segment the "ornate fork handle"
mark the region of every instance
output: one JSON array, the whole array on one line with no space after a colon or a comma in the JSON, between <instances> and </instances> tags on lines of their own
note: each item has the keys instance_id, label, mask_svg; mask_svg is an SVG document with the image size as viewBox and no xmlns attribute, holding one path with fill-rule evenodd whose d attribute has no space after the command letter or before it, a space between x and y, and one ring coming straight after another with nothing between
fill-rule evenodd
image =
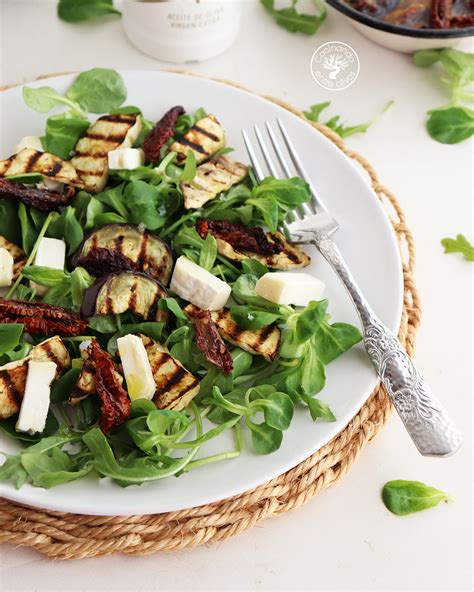
<instances>
[{"instance_id":1,"label":"ornate fork handle","mask_svg":"<svg viewBox=\"0 0 474 592\"><path fill-rule=\"evenodd\" d=\"M366 350L384 386L413 441L421 454L425 456L448 456L454 453L462 443L462 435L440 403L434 397L431 390L418 371L410 357L398 339L380 322L364 297L335 243L327 235L316 233L316 238L313 242L340 277L354 302L362 323Z\"/></svg>"}]
</instances>

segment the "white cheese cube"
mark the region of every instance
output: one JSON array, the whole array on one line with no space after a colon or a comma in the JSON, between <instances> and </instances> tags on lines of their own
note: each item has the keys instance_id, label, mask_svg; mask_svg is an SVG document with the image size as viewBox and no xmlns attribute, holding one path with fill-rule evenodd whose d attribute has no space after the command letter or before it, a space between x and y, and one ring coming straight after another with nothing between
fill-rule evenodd
<instances>
[{"instance_id":1,"label":"white cheese cube","mask_svg":"<svg viewBox=\"0 0 474 592\"><path fill-rule=\"evenodd\" d=\"M24 136L15 148L15 154L19 153L22 150L26 148L31 149L42 152L44 151L40 137L36 136Z\"/></svg>"},{"instance_id":2,"label":"white cheese cube","mask_svg":"<svg viewBox=\"0 0 474 592\"><path fill-rule=\"evenodd\" d=\"M182 298L203 309L212 310L217 310L221 308L226 304L231 292L231 288L227 283L216 277L206 270L193 262L184 256L180 256L176 262L170 286L171 290L177 294Z\"/></svg>"},{"instance_id":3,"label":"white cheese cube","mask_svg":"<svg viewBox=\"0 0 474 592\"><path fill-rule=\"evenodd\" d=\"M50 404L50 387L56 373L56 364L53 362L41 362L29 361L25 390L16 426L16 431L26 432L33 434L44 430L47 416Z\"/></svg>"},{"instance_id":4,"label":"white cheese cube","mask_svg":"<svg viewBox=\"0 0 474 592\"><path fill-rule=\"evenodd\" d=\"M109 152L108 153L108 165L110 169L132 170L145 163L145 155L142 149L126 148L120 148Z\"/></svg>"},{"instance_id":5,"label":"white cheese cube","mask_svg":"<svg viewBox=\"0 0 474 592\"><path fill-rule=\"evenodd\" d=\"M11 286L13 279L13 274L14 260L12 256L6 248L0 248L0 287L7 287Z\"/></svg>"},{"instance_id":6,"label":"white cheese cube","mask_svg":"<svg viewBox=\"0 0 474 592\"><path fill-rule=\"evenodd\" d=\"M34 263L34 265L63 270L64 269L66 254L66 244L63 240L44 237L40 240ZM48 290L47 287L39 285L34 282L30 282L31 289L36 289L38 295L44 296Z\"/></svg>"},{"instance_id":7,"label":"white cheese cube","mask_svg":"<svg viewBox=\"0 0 474 592\"><path fill-rule=\"evenodd\" d=\"M128 393L131 400L142 398L151 400L156 392L156 386L146 350L141 339L134 335L130 334L117 339L117 344L126 382Z\"/></svg>"},{"instance_id":8,"label":"white cheese cube","mask_svg":"<svg viewBox=\"0 0 474 592\"><path fill-rule=\"evenodd\" d=\"M307 306L310 301L321 299L325 289L325 284L316 278L308 274L302 273L281 272L265 273L256 283L256 292L259 296L277 304L301 306Z\"/></svg>"}]
</instances>

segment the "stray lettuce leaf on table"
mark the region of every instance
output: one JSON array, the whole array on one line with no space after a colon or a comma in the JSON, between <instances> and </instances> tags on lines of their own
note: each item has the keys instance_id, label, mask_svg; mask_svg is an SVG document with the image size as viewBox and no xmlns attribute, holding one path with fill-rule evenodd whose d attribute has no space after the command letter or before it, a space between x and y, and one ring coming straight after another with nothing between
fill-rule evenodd
<instances>
[{"instance_id":1,"label":"stray lettuce leaf on table","mask_svg":"<svg viewBox=\"0 0 474 592\"><path fill-rule=\"evenodd\" d=\"M388 510L394 514L401 516L425 510L436 506L442 501L450 501L451 497L446 493L435 488L418 481L398 480L394 480L386 483L383 488L382 493L382 499Z\"/></svg>"},{"instance_id":2,"label":"stray lettuce leaf on table","mask_svg":"<svg viewBox=\"0 0 474 592\"><path fill-rule=\"evenodd\" d=\"M458 253L462 254L465 260L470 261L474 261L474 246L468 241L464 235L458 234L455 239L451 238L445 238L440 241L445 250L444 253Z\"/></svg>"},{"instance_id":3,"label":"stray lettuce leaf on table","mask_svg":"<svg viewBox=\"0 0 474 592\"><path fill-rule=\"evenodd\" d=\"M298 32L308 35L312 35L316 33L326 18L326 11L320 0L312 0L315 7L315 14L302 13L297 11L298 0L291 0L290 5L279 9L275 8L275 0L259 0L263 6L274 18L277 24L288 31L293 33Z\"/></svg>"},{"instance_id":4,"label":"stray lettuce leaf on table","mask_svg":"<svg viewBox=\"0 0 474 592\"><path fill-rule=\"evenodd\" d=\"M358 133L364 133L384 115L393 104L393 101L390 101L381 112L366 122L350 126L340 122L341 116L339 115L335 115L323 123L325 125L337 133L342 139ZM323 110L330 106L331 102L327 100L326 102L318 103L311 106L308 111L304 111L305 117L311 121L320 122L319 118Z\"/></svg>"},{"instance_id":5,"label":"stray lettuce leaf on table","mask_svg":"<svg viewBox=\"0 0 474 592\"><path fill-rule=\"evenodd\" d=\"M438 142L446 144L454 144L466 140L474 134L474 111L465 106L462 102L472 102L474 98L474 54L464 52L449 48L444 49L422 50L415 53L413 57L414 62L418 67L427 68L433 66L438 67L441 72L440 80L448 87L451 96L448 104L428 112L429 117L426 125L429 135Z\"/></svg>"}]
</instances>

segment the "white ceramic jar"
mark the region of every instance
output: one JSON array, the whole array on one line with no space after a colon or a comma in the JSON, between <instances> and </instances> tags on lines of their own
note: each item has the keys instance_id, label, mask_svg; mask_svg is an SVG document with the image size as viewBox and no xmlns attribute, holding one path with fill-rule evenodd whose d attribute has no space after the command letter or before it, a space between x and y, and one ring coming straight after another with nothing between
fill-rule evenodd
<instances>
[{"instance_id":1,"label":"white ceramic jar","mask_svg":"<svg viewBox=\"0 0 474 592\"><path fill-rule=\"evenodd\" d=\"M223 52L233 44L239 31L242 6L242 2L235 0L124 0L121 6L123 17L123 24L126 34L132 43L141 51L157 59L177 63L206 60Z\"/></svg>"}]
</instances>

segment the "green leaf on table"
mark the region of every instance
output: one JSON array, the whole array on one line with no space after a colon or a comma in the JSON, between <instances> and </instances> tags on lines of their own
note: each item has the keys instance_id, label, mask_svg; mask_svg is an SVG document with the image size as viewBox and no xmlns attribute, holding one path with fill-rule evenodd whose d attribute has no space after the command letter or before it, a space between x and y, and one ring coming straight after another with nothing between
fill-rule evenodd
<instances>
[{"instance_id":1,"label":"green leaf on table","mask_svg":"<svg viewBox=\"0 0 474 592\"><path fill-rule=\"evenodd\" d=\"M113 4L113 0L59 0L57 11L59 18L67 22L75 23L94 19L113 14L114 15L121 15L120 11L114 8Z\"/></svg>"},{"instance_id":2,"label":"green leaf on table","mask_svg":"<svg viewBox=\"0 0 474 592\"><path fill-rule=\"evenodd\" d=\"M317 0L312 0L316 10L315 14L300 13L297 9L298 0L292 0L290 7L275 9L275 0L259 0L265 9L274 17L278 25L291 32L300 32L308 35L312 35L316 33L321 25L324 21L326 16L326 11L323 5Z\"/></svg>"},{"instance_id":3,"label":"green leaf on table","mask_svg":"<svg viewBox=\"0 0 474 592\"><path fill-rule=\"evenodd\" d=\"M431 110L429 113L429 117L426 125L428 132L432 138L441 143L446 144L456 144L474 135L474 111L466 107L455 106Z\"/></svg>"},{"instance_id":4,"label":"green leaf on table","mask_svg":"<svg viewBox=\"0 0 474 592\"><path fill-rule=\"evenodd\" d=\"M451 238L445 238L440 241L445 250L443 251L446 253L458 253L462 254L465 260L470 261L474 261L474 246L468 241L464 235L458 234L455 239Z\"/></svg>"},{"instance_id":5,"label":"green leaf on table","mask_svg":"<svg viewBox=\"0 0 474 592\"><path fill-rule=\"evenodd\" d=\"M393 105L393 101L390 101L381 112L369 120L363 123L350 126L340 122L341 117L337 114L323 123L325 125L337 133L340 137L345 138L353 135L357 133L364 133L380 119L388 110ZM329 101L324 102L312 105L308 111L303 111L306 118L315 122L320 122L319 118L321 114L332 103Z\"/></svg>"},{"instance_id":6,"label":"green leaf on table","mask_svg":"<svg viewBox=\"0 0 474 592\"><path fill-rule=\"evenodd\" d=\"M434 507L443 501L450 501L451 497L446 493L435 488L418 481L398 480L394 480L386 483L383 488L382 493L382 500L389 511L400 516L422 511L426 509Z\"/></svg>"}]
</instances>

